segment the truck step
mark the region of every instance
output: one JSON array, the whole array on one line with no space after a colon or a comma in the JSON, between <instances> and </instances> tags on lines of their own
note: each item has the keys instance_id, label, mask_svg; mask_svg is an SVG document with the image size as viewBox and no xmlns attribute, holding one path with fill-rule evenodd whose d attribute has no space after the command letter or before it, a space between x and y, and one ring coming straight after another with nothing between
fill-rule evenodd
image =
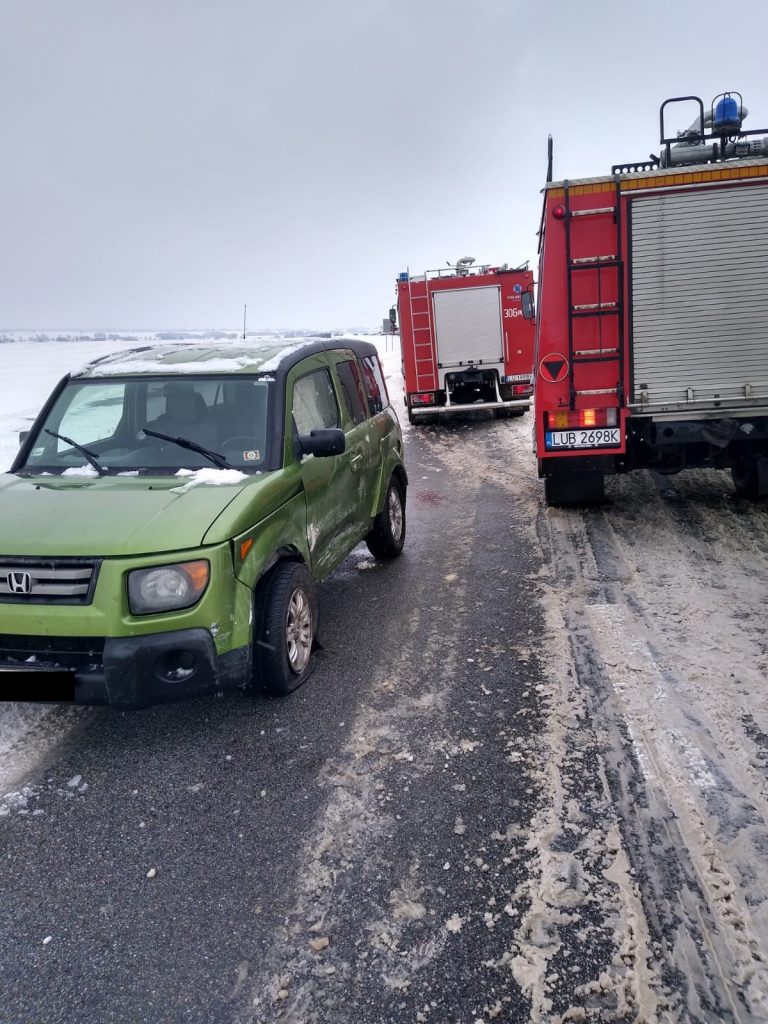
<instances>
[{"instance_id":1,"label":"truck step","mask_svg":"<svg viewBox=\"0 0 768 1024\"><path fill-rule=\"evenodd\" d=\"M571 270L587 269L591 269L597 266L603 267L618 266L620 262L614 254L608 255L574 258L569 265Z\"/></svg>"},{"instance_id":2,"label":"truck step","mask_svg":"<svg viewBox=\"0 0 768 1024\"><path fill-rule=\"evenodd\" d=\"M580 390L575 391L575 395L580 396L590 396L603 395L618 394L618 387L613 388Z\"/></svg>"},{"instance_id":3,"label":"truck step","mask_svg":"<svg viewBox=\"0 0 768 1024\"><path fill-rule=\"evenodd\" d=\"M574 306L571 311L571 316L575 318L580 317L599 317L607 315L617 315L620 311L618 303L614 302L602 303L579 305Z\"/></svg>"},{"instance_id":4,"label":"truck step","mask_svg":"<svg viewBox=\"0 0 768 1024\"><path fill-rule=\"evenodd\" d=\"M584 216L588 216L608 214L613 214L617 211L615 206L609 206L611 207L592 208L580 210L571 210L571 217Z\"/></svg>"},{"instance_id":5,"label":"truck step","mask_svg":"<svg viewBox=\"0 0 768 1024\"><path fill-rule=\"evenodd\" d=\"M578 350L574 351L574 362L607 362L616 361L619 356L619 351L616 347L612 349L600 349Z\"/></svg>"},{"instance_id":6,"label":"truck step","mask_svg":"<svg viewBox=\"0 0 768 1024\"><path fill-rule=\"evenodd\" d=\"M612 301L613 302L607 302L586 304L574 305L573 308L573 312L591 310L600 311L611 309L616 309L618 304Z\"/></svg>"}]
</instances>

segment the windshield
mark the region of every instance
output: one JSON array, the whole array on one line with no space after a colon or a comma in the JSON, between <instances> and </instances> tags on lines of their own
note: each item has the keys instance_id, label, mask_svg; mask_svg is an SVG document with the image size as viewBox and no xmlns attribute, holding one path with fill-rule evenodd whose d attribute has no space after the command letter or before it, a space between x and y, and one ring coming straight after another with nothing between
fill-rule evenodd
<instances>
[{"instance_id":1,"label":"windshield","mask_svg":"<svg viewBox=\"0 0 768 1024\"><path fill-rule=\"evenodd\" d=\"M243 376L204 376L187 377L154 375L146 378L73 380L65 386L36 435L21 472L65 474L173 473L182 468L193 469L225 465L244 472L260 470L268 461L267 413L271 389L269 380Z\"/></svg>"}]
</instances>

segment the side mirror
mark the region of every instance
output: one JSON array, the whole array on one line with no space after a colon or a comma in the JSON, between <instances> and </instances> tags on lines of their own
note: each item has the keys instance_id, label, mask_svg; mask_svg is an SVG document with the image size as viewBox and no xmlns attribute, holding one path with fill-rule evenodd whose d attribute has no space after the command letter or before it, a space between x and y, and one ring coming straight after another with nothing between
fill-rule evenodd
<instances>
[{"instance_id":1,"label":"side mirror","mask_svg":"<svg viewBox=\"0 0 768 1024\"><path fill-rule=\"evenodd\" d=\"M524 291L521 295L521 305L522 313L524 318L531 321L535 319L535 312L533 294L529 291Z\"/></svg>"},{"instance_id":2,"label":"side mirror","mask_svg":"<svg viewBox=\"0 0 768 1024\"><path fill-rule=\"evenodd\" d=\"M24 444L30 434L30 430L23 430L19 432L19 444L20 446Z\"/></svg>"},{"instance_id":3,"label":"side mirror","mask_svg":"<svg viewBox=\"0 0 768 1024\"><path fill-rule=\"evenodd\" d=\"M337 428L321 429L312 430L309 435L299 435L299 446L303 455L313 455L317 457L326 457L338 455L345 451L346 441L344 432Z\"/></svg>"}]
</instances>

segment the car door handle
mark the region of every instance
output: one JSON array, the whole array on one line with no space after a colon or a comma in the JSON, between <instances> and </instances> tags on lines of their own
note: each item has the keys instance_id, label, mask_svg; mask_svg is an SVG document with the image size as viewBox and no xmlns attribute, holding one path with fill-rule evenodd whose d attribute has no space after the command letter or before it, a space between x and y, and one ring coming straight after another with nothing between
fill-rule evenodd
<instances>
[{"instance_id":1,"label":"car door handle","mask_svg":"<svg viewBox=\"0 0 768 1024\"><path fill-rule=\"evenodd\" d=\"M362 464L363 457L362 453L358 452L350 456L350 467L353 472L357 472L361 468Z\"/></svg>"}]
</instances>

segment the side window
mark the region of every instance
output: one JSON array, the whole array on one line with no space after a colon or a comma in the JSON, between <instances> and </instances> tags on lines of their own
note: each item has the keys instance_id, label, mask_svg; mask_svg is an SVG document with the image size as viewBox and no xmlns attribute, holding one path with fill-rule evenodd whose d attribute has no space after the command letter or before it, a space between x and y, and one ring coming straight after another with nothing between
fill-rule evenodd
<instances>
[{"instance_id":1,"label":"side window","mask_svg":"<svg viewBox=\"0 0 768 1024\"><path fill-rule=\"evenodd\" d=\"M372 414L380 413L389 403L386 387L378 358L377 356L367 356L361 359L364 382L370 405Z\"/></svg>"},{"instance_id":2,"label":"side window","mask_svg":"<svg viewBox=\"0 0 768 1024\"><path fill-rule=\"evenodd\" d=\"M299 435L309 434L313 429L327 429L339 426L339 411L329 370L321 369L308 374L295 382L293 398L293 417Z\"/></svg>"},{"instance_id":3,"label":"side window","mask_svg":"<svg viewBox=\"0 0 768 1024\"><path fill-rule=\"evenodd\" d=\"M336 364L336 369L345 403L349 416L356 425L364 422L367 416L365 393L358 364L354 359Z\"/></svg>"}]
</instances>

